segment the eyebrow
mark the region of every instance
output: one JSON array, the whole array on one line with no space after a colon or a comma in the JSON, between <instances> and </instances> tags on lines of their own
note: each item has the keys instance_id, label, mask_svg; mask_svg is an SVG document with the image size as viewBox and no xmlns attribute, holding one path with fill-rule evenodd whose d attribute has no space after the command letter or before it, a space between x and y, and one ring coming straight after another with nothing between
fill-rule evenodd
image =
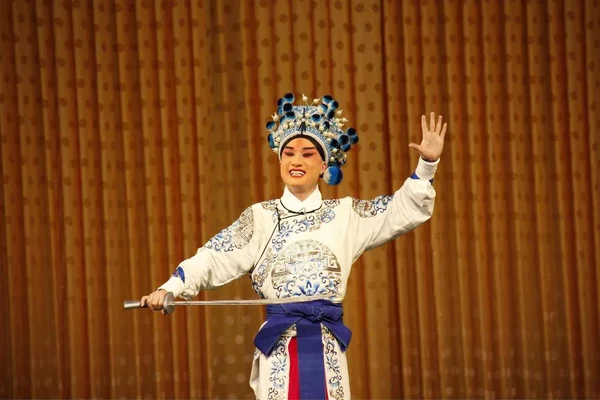
<instances>
[{"instance_id":1,"label":"eyebrow","mask_svg":"<svg viewBox=\"0 0 600 400\"><path fill-rule=\"evenodd\" d=\"M315 150L317 149L313 146L314 147L304 147L300 150ZM286 146L285 149L294 150L295 148L296 147L290 146Z\"/></svg>"}]
</instances>

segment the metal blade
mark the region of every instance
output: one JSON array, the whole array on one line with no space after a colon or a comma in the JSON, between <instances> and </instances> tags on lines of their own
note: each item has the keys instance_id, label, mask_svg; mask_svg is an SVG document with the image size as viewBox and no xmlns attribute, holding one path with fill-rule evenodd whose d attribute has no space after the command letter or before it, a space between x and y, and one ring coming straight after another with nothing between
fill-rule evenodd
<instances>
[{"instance_id":1,"label":"metal blade","mask_svg":"<svg viewBox=\"0 0 600 400\"><path fill-rule=\"evenodd\" d=\"M286 298L264 299L232 300L223 300L181 301L175 301L174 298L173 293L169 292L165 295L163 303L163 310L165 314L171 314L174 310L175 306L213 306L244 305L259 305L280 304L306 302L317 300L329 300L333 302L340 299L335 295L328 294L324 295L307 296ZM124 309L128 309L147 308L147 305L141 306L140 301L136 300L128 300L124 302Z\"/></svg>"}]
</instances>

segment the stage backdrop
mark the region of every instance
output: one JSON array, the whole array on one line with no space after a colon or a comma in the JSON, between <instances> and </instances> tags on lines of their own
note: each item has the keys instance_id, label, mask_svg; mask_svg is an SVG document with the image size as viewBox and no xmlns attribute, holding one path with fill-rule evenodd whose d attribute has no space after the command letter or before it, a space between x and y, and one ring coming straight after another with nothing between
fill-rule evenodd
<instances>
[{"instance_id":1,"label":"stage backdrop","mask_svg":"<svg viewBox=\"0 0 600 400\"><path fill-rule=\"evenodd\" d=\"M594 0L534 1L432 1L364 0L48 1L2 0L0 16L0 353L0 398L251 398L248 382L255 333L265 317L260 307L215 307L179 309L170 318L143 310L123 311L123 300L141 298L167 279L176 266L254 202L279 197L283 190L276 157L267 146L265 123L274 112L277 98L287 92L314 97L333 94L360 133L360 145L351 151L340 187L320 187L326 198L352 196L366 200L396 191L415 168L417 155L407 144L420 138L420 115L433 111L442 114L450 126L435 185L438 195L432 221L385 246L364 255L354 267L345 303L346 321L355 334L348 353L354 398L599 398L600 392L599 290L600 286L600 3ZM198 299L256 298L247 276Z\"/></svg>"}]
</instances>

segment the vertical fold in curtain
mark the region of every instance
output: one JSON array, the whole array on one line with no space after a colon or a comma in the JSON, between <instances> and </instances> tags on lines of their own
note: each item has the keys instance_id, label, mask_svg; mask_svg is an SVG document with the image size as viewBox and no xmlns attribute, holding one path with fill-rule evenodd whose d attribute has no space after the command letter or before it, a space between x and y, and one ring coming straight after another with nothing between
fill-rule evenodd
<instances>
[{"instance_id":1,"label":"vertical fold in curtain","mask_svg":"<svg viewBox=\"0 0 600 400\"><path fill-rule=\"evenodd\" d=\"M573 264L577 270L570 273L570 279L577 281L577 303L573 310L577 315L572 334L574 341L579 344L572 378L580 383L575 387L575 395L580 397L589 396L598 392L597 383L592 373L598 366L598 344L596 339L598 330L598 313L593 311L598 307L596 276L598 272L598 265L593 256L593 219L592 196L590 196L591 172L589 158L590 138L595 136L589 129L586 104L588 89L586 75L586 58L593 54L586 54L586 12L585 3L565 3L567 77L569 131L569 155L565 161L571 163L572 216L574 236L573 246L568 251L573 252ZM598 12L592 14L597 18Z\"/></svg>"},{"instance_id":2,"label":"vertical fold in curtain","mask_svg":"<svg viewBox=\"0 0 600 400\"><path fill-rule=\"evenodd\" d=\"M25 289L20 300L25 303L20 307L27 307L27 323L13 326L16 334L28 330L29 359L26 365L30 369L29 383L32 397L40 397L46 394L51 397L59 395L59 386L52 383L60 381L60 366L58 362L63 360L55 324L56 314L55 303L61 301L54 296L55 283L53 273L60 273L63 265L53 263L60 261L56 255L62 251L52 237L60 232L52 232L57 210L49 210L56 205L53 191L55 179L61 179L56 168L57 150L52 136L56 135L56 128L50 130L50 120L55 118L56 106L55 80L53 64L49 69L42 68L43 62L53 63L52 54L54 39L52 35L41 37L43 29L37 30L37 18L45 18L47 9L41 4L32 5L23 3L15 3L13 9L13 26L16 42L14 57L17 87L16 100L16 113L18 124L19 147L16 154L19 158L23 188L22 197L15 203L23 208L23 223L20 228L24 235L24 258L18 266ZM48 55L50 60L41 60ZM50 78L50 83L41 81ZM51 360L57 361L54 366Z\"/></svg>"},{"instance_id":3,"label":"vertical fold in curtain","mask_svg":"<svg viewBox=\"0 0 600 400\"><path fill-rule=\"evenodd\" d=\"M122 89L121 77L126 71L119 69L119 44L116 14L123 13L121 6L111 1L94 1L93 8L94 40L96 59L95 93L97 104L97 124L100 141L94 149L98 154L100 181L96 183L101 189L101 210L97 216L102 219L102 231L105 255L104 264L97 266L101 274L103 283L90 311L99 315L106 330L106 336L99 340L108 342L108 351L116 356L110 358L106 369L93 376L93 380L102 379L102 386L106 388L109 397L113 397L120 392L129 397L136 395L135 386L127 385L127 377L130 372L126 360L134 356L132 336L134 326L132 318L125 319L118 313L112 312L106 307L97 307L101 304L115 304L124 287L129 287L130 275L127 266L131 265L127 227L130 220L126 209L127 195L123 138L124 132L124 122L123 117L126 112L121 101L120 93Z\"/></svg>"},{"instance_id":4,"label":"vertical fold in curtain","mask_svg":"<svg viewBox=\"0 0 600 400\"><path fill-rule=\"evenodd\" d=\"M82 319L76 322L76 330L70 332L83 342L77 353L74 348L71 356L94 361L81 368L72 370L71 382L73 386L73 397L78 393L86 397L110 397L109 358L105 356L110 353L108 341L107 309L104 305L106 300L106 261L104 232L105 222L102 213L102 179L100 168L102 161L99 151L100 146L99 127L99 106L97 96L97 76L96 72L97 58L95 48L96 44L94 14L91 2L81 2L78 7L72 7L71 26L75 50L73 54L73 77L77 83L73 94L78 124L76 158L79 179L77 196L81 198L78 237L81 243L82 263L77 267L81 272L83 280L79 286L75 296L81 307Z\"/></svg>"},{"instance_id":5,"label":"vertical fold in curtain","mask_svg":"<svg viewBox=\"0 0 600 400\"><path fill-rule=\"evenodd\" d=\"M164 276L169 262L167 255L166 230L165 180L162 147L160 101L158 87L158 67L155 7L158 3L146 1L135 2L137 51L135 63L140 67L137 73L139 77L140 127L143 134L142 143L137 145L142 148L143 170L142 185L137 186L146 200L147 220L140 233L149 239L140 260L134 263L135 267L131 274L132 282L137 290L131 292L133 296L140 297L154 289ZM171 370L171 365L159 358L159 350L164 349L166 320L145 313L140 313L128 317L135 318L135 331L136 361L134 370L139 379L139 392L141 396L150 396L157 393L166 393L161 383L155 379L155 371L165 369Z\"/></svg>"},{"instance_id":6,"label":"vertical fold in curtain","mask_svg":"<svg viewBox=\"0 0 600 400\"><path fill-rule=\"evenodd\" d=\"M568 106L569 96L567 81L567 40L560 40L565 36L567 24L565 16L567 8L563 2L556 2L549 10L549 30L550 74L552 107L551 114L555 141L552 151L547 155L552 157L554 168L554 180L556 184L556 206L552 219L557 222L558 232L552 234L558 241L556 246L558 266L555 276L559 283L555 289L558 300L557 304L559 312L549 317L557 322L555 333L557 342L549 352L550 360L564 360L562 366L552 378L551 384L556 385L556 389L550 391L557 397L564 397L568 394L581 397L579 381L565 372L570 371L574 372L577 368L577 343L572 335L578 329L578 323L574 318L576 314L577 286L573 268L574 262L573 257L574 239L572 210L573 206L571 165L567 161L570 151Z\"/></svg>"},{"instance_id":7,"label":"vertical fold in curtain","mask_svg":"<svg viewBox=\"0 0 600 400\"><path fill-rule=\"evenodd\" d=\"M8 6L5 12L0 14L1 77L0 106L2 113L0 120L0 138L2 161L3 196L1 213L5 225L1 231L5 252L0 253L3 261L0 270L4 278L1 284L6 291L9 300L3 303L6 334L1 336L2 354L6 354L6 373L2 374L5 378L2 385L6 394L18 397L32 397L30 360L31 358L29 320L28 295L27 291L28 277L25 242L28 238L25 232L24 186L27 186L22 169L23 160L20 154L21 141L20 128L21 120L18 106L19 86L28 80L21 71L17 72L19 66L18 61L17 43L26 43L23 33L15 29L15 22L20 15L20 11Z\"/></svg>"},{"instance_id":8,"label":"vertical fold in curtain","mask_svg":"<svg viewBox=\"0 0 600 400\"><path fill-rule=\"evenodd\" d=\"M252 398L248 382L255 333L265 317L262 308L187 308L170 316L123 310L120 301L145 295L166 280L179 263L234 220L249 204L282 196L277 156L267 146L265 124L283 93L335 96L360 136L360 144L350 152L341 186L320 186L325 199L352 196L363 200L394 192L411 173L419 157L407 144L421 140L421 114L440 113L449 124L446 147L434 185L438 194L435 215L427 224L364 256L354 265L345 302L346 322L355 333L348 355L354 398L438 397L442 398L503 397L597 398L600 394L599 320L600 198L599 172L600 5L597 1L502 2L320 1L299 0L147 1L82 0L78 2L12 1L0 15L0 291L2 373L0 397L105 398L121 397ZM247 277L198 297L202 298L255 298Z\"/></svg>"},{"instance_id":9,"label":"vertical fold in curtain","mask_svg":"<svg viewBox=\"0 0 600 400\"><path fill-rule=\"evenodd\" d=\"M586 70L587 102L586 106L588 125L587 129L589 140L588 148L590 179L590 184L586 186L588 190L584 191L591 202L589 221L592 225L589 240L593 251L590 256L592 263L596 268L591 270L595 273L595 279L596 287L591 289L596 296L596 301L591 308L591 313L595 309L595 319L597 329L600 324L600 271L598 267L600 263L600 211L599 207L600 201L600 134L600 112L600 39L600 4L594 1L585 0L585 26L586 30L585 37ZM600 369L600 350L596 347L597 358L591 362L590 369L592 374ZM600 396L600 384L597 380L594 387L593 380L586 394L593 396ZM598 347L597 340L592 342Z\"/></svg>"}]
</instances>

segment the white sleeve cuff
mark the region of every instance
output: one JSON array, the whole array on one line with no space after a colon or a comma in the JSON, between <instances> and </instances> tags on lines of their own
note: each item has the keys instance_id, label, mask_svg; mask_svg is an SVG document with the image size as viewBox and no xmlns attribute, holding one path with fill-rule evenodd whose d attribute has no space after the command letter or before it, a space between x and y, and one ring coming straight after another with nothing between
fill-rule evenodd
<instances>
[{"instance_id":1,"label":"white sleeve cuff","mask_svg":"<svg viewBox=\"0 0 600 400\"><path fill-rule=\"evenodd\" d=\"M429 162L419 158L418 164L414 174L420 179L423 180L429 180L433 179L439 163L440 159L433 162Z\"/></svg>"},{"instance_id":2,"label":"white sleeve cuff","mask_svg":"<svg viewBox=\"0 0 600 400\"><path fill-rule=\"evenodd\" d=\"M158 290L162 289L167 291L168 292L172 292L175 298L179 297L184 291L185 286L183 282L179 277L173 276L167 281L167 282L158 288Z\"/></svg>"}]
</instances>

